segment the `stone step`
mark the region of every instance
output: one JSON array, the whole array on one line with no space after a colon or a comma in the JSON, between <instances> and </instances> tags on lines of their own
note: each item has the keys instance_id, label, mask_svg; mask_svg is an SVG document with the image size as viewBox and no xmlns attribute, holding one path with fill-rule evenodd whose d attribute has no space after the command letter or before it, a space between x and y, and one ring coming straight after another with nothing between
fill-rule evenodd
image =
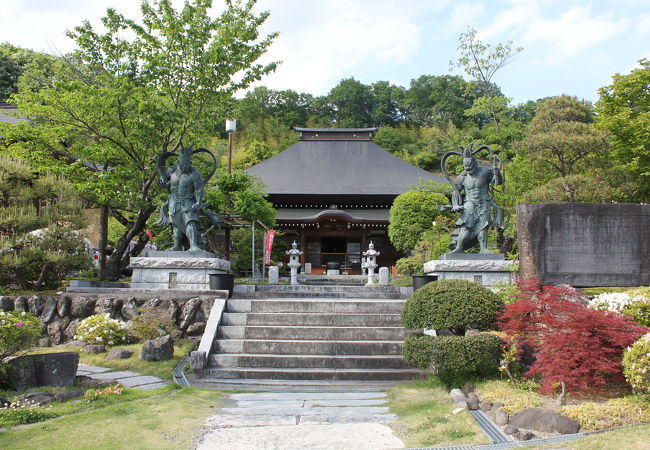
<instances>
[{"instance_id":1,"label":"stone step","mask_svg":"<svg viewBox=\"0 0 650 450\"><path fill-rule=\"evenodd\" d=\"M406 380L416 378L423 375L423 371L416 369L365 369L303 368L251 368L232 367L228 368L209 368L205 370L203 377L222 380L235 379L262 379L285 380L350 380L354 381L369 380L378 380L382 381L395 380Z\"/></svg>"},{"instance_id":2,"label":"stone step","mask_svg":"<svg viewBox=\"0 0 650 450\"><path fill-rule=\"evenodd\" d=\"M217 339L213 348L216 353L226 354L231 353L273 354L312 355L401 355L402 341L349 341L327 340L279 340L257 339Z\"/></svg>"},{"instance_id":3,"label":"stone step","mask_svg":"<svg viewBox=\"0 0 650 450\"><path fill-rule=\"evenodd\" d=\"M397 341L402 340L409 332L400 326L390 327L347 327L325 326L321 327L315 326L219 326L218 337L228 339L281 339L304 340L354 340L358 341L365 340L378 340Z\"/></svg>"},{"instance_id":4,"label":"stone step","mask_svg":"<svg viewBox=\"0 0 650 450\"><path fill-rule=\"evenodd\" d=\"M311 314L303 313L224 313L222 319L222 324L227 326L232 325L277 325L300 326L304 325L311 326L340 326L367 327L373 326L382 327L395 327L401 324L399 314L338 314L316 313Z\"/></svg>"},{"instance_id":5,"label":"stone step","mask_svg":"<svg viewBox=\"0 0 650 450\"><path fill-rule=\"evenodd\" d=\"M390 299L386 300L366 299L343 299L324 298L307 301L298 299L231 299L227 301L226 308L226 312L252 312L256 313L267 312L323 313L385 313L399 314L404 306L405 300Z\"/></svg>"},{"instance_id":6,"label":"stone step","mask_svg":"<svg viewBox=\"0 0 650 450\"><path fill-rule=\"evenodd\" d=\"M262 292L266 293L271 292L291 292L295 293L299 292L312 293L352 293L356 292L361 293L366 293L370 292L379 293L400 293L400 287L396 286L351 286L329 285L297 285L293 286L289 285L256 285L256 292Z\"/></svg>"},{"instance_id":7,"label":"stone step","mask_svg":"<svg viewBox=\"0 0 650 450\"><path fill-rule=\"evenodd\" d=\"M354 288L354 286L342 286L340 291L318 291L314 292L304 291L256 291L253 296L255 298L299 298L303 299L326 298L352 298L375 299L398 299L402 298L399 292L371 292L373 291L360 292L346 291L345 288ZM315 287L322 287L320 286L312 286Z\"/></svg>"},{"instance_id":8,"label":"stone step","mask_svg":"<svg viewBox=\"0 0 650 450\"><path fill-rule=\"evenodd\" d=\"M300 368L317 369L321 368L338 369L407 369L406 363L401 355L312 355L256 354L210 354L208 367L231 368Z\"/></svg>"},{"instance_id":9,"label":"stone step","mask_svg":"<svg viewBox=\"0 0 650 450\"><path fill-rule=\"evenodd\" d=\"M313 380L291 379L255 379L233 378L228 379L206 378L195 378L190 374L192 385L198 387L224 390L278 392L285 393L282 395L291 395L290 392L316 392L323 398L334 393L353 391L353 392L389 390L400 382L400 380L353 380L317 379Z\"/></svg>"}]
</instances>

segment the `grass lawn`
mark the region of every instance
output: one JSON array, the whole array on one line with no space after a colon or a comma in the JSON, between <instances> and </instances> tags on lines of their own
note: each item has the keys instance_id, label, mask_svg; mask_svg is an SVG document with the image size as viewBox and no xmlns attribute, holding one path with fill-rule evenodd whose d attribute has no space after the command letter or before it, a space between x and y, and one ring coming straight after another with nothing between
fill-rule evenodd
<instances>
[{"instance_id":1,"label":"grass lawn","mask_svg":"<svg viewBox=\"0 0 650 450\"><path fill-rule=\"evenodd\" d=\"M389 392L390 410L398 416L398 421L388 424L407 447L472 444L490 444L490 441L467 411L456 414L451 413L456 408L451 400L445 387L435 379L405 383L395 387Z\"/></svg>"},{"instance_id":2,"label":"grass lawn","mask_svg":"<svg viewBox=\"0 0 650 450\"><path fill-rule=\"evenodd\" d=\"M175 343L174 350L174 355L172 359L167 361L159 361L153 362L141 360L139 354L143 344L142 343L115 347L113 348L125 348L133 350L134 354L131 358L120 360L105 360L107 353L91 354L84 352L78 347L71 346L59 347L43 347L37 349L31 353L51 353L69 351L73 351L80 354L80 363L100 366L118 370L130 370L141 374L155 376L167 380L171 380L173 369L188 352L192 349L193 343L187 340L182 340Z\"/></svg>"},{"instance_id":3,"label":"grass lawn","mask_svg":"<svg viewBox=\"0 0 650 450\"><path fill-rule=\"evenodd\" d=\"M47 448L52 450L59 449L120 449L189 448L196 438L199 428L225 395L222 391L200 389L189 387L178 389L174 385L151 391L140 391L133 389L126 389L122 395L113 395L89 402L84 400L53 404L51 411L65 415L18 430L0 431L0 448L23 449Z\"/></svg>"},{"instance_id":4,"label":"grass lawn","mask_svg":"<svg viewBox=\"0 0 650 450\"><path fill-rule=\"evenodd\" d=\"M528 446L522 448L529 449L541 449L548 448L557 449L560 445L562 449L579 450L610 450L614 449L629 450L650 450L650 425L640 425L598 433L579 440L557 444L551 444L543 446Z\"/></svg>"}]
</instances>

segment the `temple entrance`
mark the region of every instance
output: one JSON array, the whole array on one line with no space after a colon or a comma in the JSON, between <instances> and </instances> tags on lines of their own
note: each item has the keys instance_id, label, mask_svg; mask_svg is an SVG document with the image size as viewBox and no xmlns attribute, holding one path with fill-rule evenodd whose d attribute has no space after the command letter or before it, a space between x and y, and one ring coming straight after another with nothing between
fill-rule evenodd
<instances>
[{"instance_id":1,"label":"temple entrance","mask_svg":"<svg viewBox=\"0 0 650 450\"><path fill-rule=\"evenodd\" d=\"M309 236L307 239L307 249L306 262L311 263L311 272L315 274L326 273L326 269L327 263L334 262L340 264L340 270L342 274L361 274L361 237L332 236L324 236Z\"/></svg>"}]
</instances>

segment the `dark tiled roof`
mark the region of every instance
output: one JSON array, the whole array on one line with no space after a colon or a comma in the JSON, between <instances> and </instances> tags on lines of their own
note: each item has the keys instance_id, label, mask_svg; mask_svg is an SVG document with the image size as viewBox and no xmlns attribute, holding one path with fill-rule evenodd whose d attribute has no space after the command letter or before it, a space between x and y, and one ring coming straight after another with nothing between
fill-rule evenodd
<instances>
[{"instance_id":1,"label":"dark tiled roof","mask_svg":"<svg viewBox=\"0 0 650 450\"><path fill-rule=\"evenodd\" d=\"M25 122L28 120L21 117L16 117L15 113L19 110L14 106L4 102L0 102L0 122L6 122L14 125L20 122Z\"/></svg>"},{"instance_id":2,"label":"dark tiled roof","mask_svg":"<svg viewBox=\"0 0 650 450\"><path fill-rule=\"evenodd\" d=\"M394 156L370 141L300 141L284 151L248 169L249 173L260 177L266 185L268 194L317 194L340 195L350 194L361 195L398 195L409 190L421 180L429 180L441 183L446 183L445 179L414 166Z\"/></svg>"}]
</instances>

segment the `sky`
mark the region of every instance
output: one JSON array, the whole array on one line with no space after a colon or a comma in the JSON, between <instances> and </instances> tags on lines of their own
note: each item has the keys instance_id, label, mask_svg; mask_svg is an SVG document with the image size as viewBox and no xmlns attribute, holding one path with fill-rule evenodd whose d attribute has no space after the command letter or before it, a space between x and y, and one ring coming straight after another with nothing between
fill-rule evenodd
<instances>
[{"instance_id":1,"label":"sky","mask_svg":"<svg viewBox=\"0 0 650 450\"><path fill-rule=\"evenodd\" d=\"M598 89L611 83L613 74L631 72L641 58L650 58L650 0L329 0L258 0L256 9L270 11L270 17L261 29L264 34L277 31L281 34L261 61L282 61L277 70L257 84L274 89L289 89L323 96L344 78L352 77L367 84L382 80L408 87L411 81L422 75L464 75L460 69L450 70L450 61L458 58L458 37L470 27L477 30L479 40L494 45L511 41L514 47L523 47L523 51L508 65L496 73L493 80L514 104L567 93L593 102L598 101ZM0 41L51 53L64 53L74 48L74 42L65 36L65 32L87 19L97 26L108 6L130 18L139 18L139 0L0 0ZM214 0L215 15L223 2ZM175 4L182 6L183 0L173 0Z\"/></svg>"}]
</instances>

